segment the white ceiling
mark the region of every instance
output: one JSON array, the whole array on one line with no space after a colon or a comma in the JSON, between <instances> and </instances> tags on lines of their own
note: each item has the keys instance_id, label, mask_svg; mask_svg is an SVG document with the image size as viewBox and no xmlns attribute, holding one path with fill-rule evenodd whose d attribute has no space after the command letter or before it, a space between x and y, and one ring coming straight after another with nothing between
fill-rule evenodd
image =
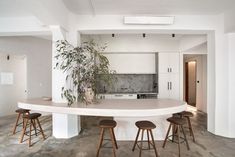
<instances>
[{"instance_id":1,"label":"white ceiling","mask_svg":"<svg viewBox=\"0 0 235 157\"><path fill-rule=\"evenodd\" d=\"M235 4L235 0L62 0L68 9L72 12L76 14L94 14L92 15L101 14L126 14L131 15L152 14L164 15L187 14L216 14L225 12L226 10L234 8Z\"/></svg>"},{"instance_id":2,"label":"white ceiling","mask_svg":"<svg viewBox=\"0 0 235 157\"><path fill-rule=\"evenodd\" d=\"M0 17L20 17L31 16L33 15L29 12L28 12L27 8L24 7L22 2L19 0L0 0Z\"/></svg>"}]
</instances>

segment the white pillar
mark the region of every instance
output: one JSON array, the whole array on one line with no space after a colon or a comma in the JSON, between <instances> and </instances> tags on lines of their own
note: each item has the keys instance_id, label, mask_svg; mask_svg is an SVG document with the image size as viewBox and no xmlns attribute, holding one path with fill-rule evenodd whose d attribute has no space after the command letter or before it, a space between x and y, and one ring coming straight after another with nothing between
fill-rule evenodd
<instances>
[{"instance_id":1,"label":"white pillar","mask_svg":"<svg viewBox=\"0 0 235 157\"><path fill-rule=\"evenodd\" d=\"M229 49L228 47L229 51L229 129L230 127L229 133L229 137L235 138L235 116L234 112L235 108L235 98L234 100L235 92L235 69L234 71L235 64L234 60L235 56L235 33L231 33L228 35Z\"/></svg>"},{"instance_id":2,"label":"white pillar","mask_svg":"<svg viewBox=\"0 0 235 157\"><path fill-rule=\"evenodd\" d=\"M62 92L61 88L65 85L65 82L66 74L61 71L62 70L56 69L54 68L56 64L57 60L55 59L56 51L56 45L55 45L57 40L65 40L66 38L66 33L64 29L63 29L59 26L50 26L52 33L52 42L53 40L52 47L52 101L58 103L62 102L66 103L66 100L61 97L61 92ZM77 136L80 131L80 116L68 114L64 114L52 113L53 119L52 117L53 125L53 136L57 138L70 138L74 136Z\"/></svg>"}]
</instances>

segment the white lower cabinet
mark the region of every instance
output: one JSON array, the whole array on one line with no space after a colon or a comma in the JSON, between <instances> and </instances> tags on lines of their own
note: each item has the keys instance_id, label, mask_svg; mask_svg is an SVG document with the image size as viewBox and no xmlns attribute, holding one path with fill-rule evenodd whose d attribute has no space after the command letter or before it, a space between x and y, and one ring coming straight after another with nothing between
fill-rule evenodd
<instances>
[{"instance_id":1,"label":"white lower cabinet","mask_svg":"<svg viewBox=\"0 0 235 157\"><path fill-rule=\"evenodd\" d=\"M159 93L158 97L160 98L164 98L179 99L180 95L179 90L179 74L159 74Z\"/></svg>"},{"instance_id":2,"label":"white lower cabinet","mask_svg":"<svg viewBox=\"0 0 235 157\"><path fill-rule=\"evenodd\" d=\"M99 94L98 97L100 99L137 99L137 94Z\"/></svg>"}]
</instances>

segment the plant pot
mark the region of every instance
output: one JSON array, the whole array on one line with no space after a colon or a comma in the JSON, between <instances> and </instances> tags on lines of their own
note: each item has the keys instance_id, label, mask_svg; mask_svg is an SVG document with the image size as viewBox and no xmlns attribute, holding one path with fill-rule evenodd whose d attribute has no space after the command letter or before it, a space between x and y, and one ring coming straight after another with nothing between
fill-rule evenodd
<instances>
[{"instance_id":1,"label":"plant pot","mask_svg":"<svg viewBox=\"0 0 235 157\"><path fill-rule=\"evenodd\" d=\"M93 92L92 88L86 88L85 91L84 95L84 99L87 105L88 104L92 104L94 100L94 90Z\"/></svg>"}]
</instances>

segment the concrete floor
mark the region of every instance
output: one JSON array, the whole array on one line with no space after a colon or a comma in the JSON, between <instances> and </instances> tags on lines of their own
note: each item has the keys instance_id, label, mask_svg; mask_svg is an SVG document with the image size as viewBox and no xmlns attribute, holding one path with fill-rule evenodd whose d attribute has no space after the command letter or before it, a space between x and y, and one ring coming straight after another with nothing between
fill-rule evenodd
<instances>
[{"instance_id":1,"label":"concrete floor","mask_svg":"<svg viewBox=\"0 0 235 157\"><path fill-rule=\"evenodd\" d=\"M46 136L46 140L44 142L41 137L33 138L33 146L29 148L26 140L21 144L18 143L20 134L19 132L13 136L11 132L15 121L16 115L12 116L0 117L0 157L95 157L97 145L99 137L99 129L96 125L101 118L93 117L82 117L83 124L82 122L83 129L80 135L76 137L69 139L56 139L52 137L51 133L52 129L51 124L51 116L40 117L40 120ZM183 157L235 157L235 139L230 139L216 136L206 131L206 115L202 113L197 112L192 120L194 130L196 139L196 143L192 143L192 138L188 137L189 143L191 150L187 151L185 144L181 144L181 152ZM177 144L168 142L165 149L162 148L162 141L156 141L157 148L159 153L160 157L177 157L178 153ZM133 141L127 141L125 142L118 142L119 149L117 151L117 157L131 157L138 156L139 152L137 148L133 153L131 150L133 145ZM100 157L112 157L112 149L103 148L100 153ZM153 149L149 151L143 151L142 157L154 157Z\"/></svg>"}]
</instances>

